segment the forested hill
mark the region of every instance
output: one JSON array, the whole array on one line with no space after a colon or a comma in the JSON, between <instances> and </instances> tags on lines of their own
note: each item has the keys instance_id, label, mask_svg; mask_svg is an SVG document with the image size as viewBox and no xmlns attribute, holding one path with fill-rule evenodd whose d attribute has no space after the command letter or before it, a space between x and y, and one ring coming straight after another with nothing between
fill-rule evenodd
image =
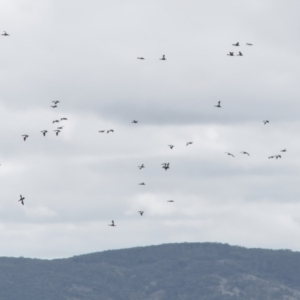
<instances>
[{"instance_id":1,"label":"forested hill","mask_svg":"<svg viewBox=\"0 0 300 300\"><path fill-rule=\"evenodd\" d=\"M0 257L0 300L131 300L192 300L207 299L212 300L229 299L258 300L277 299L284 300L300 299L300 253L287 250L278 250L248 249L225 244L209 243L181 243L108 251L78 256L66 259L48 260Z\"/></svg>"}]
</instances>

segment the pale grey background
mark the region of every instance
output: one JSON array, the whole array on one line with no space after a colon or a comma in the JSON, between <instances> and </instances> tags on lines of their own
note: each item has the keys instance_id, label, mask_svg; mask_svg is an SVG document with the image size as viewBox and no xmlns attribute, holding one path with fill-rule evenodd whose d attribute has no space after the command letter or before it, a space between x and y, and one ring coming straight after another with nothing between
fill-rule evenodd
<instances>
[{"instance_id":1,"label":"pale grey background","mask_svg":"<svg viewBox=\"0 0 300 300\"><path fill-rule=\"evenodd\" d=\"M299 171L300 157L299 88L300 56L299 27L300 2L294 1L163 1L132 1L2 0L0 7L0 31L6 30L11 36L0 38L0 117L1 121L0 176L0 255L51 258L111 249L174 242L199 242L212 241L252 247L300 249L300 198ZM62 117L68 118L60 135L55 137L53 120ZM268 156L278 153L287 148L281 160L269 160ZM241 50L244 57L228 57L227 52ZM115 129L115 134L99 134L98 129ZM161 170L162 162L170 162L170 171ZM24 208L18 201L20 193L26 197ZM56 98L61 101L56 109L49 107ZM50 131L46 137L39 132L44 129ZM146 168L140 171L136 166L145 163ZM239 151L248 151L251 156L241 155ZM145 215L140 217L137 210L145 210ZM235 158L225 155L225 151L235 154ZM214 107L221 99L222 109ZM21 134L30 135L25 143ZM117 227L107 226L114 219ZM263 126L264 119L270 120L270 124ZM232 47L235 42L240 42L241 47ZM193 141L193 145L186 147L186 141ZM147 59L141 62L137 56L142 56ZM167 61L159 60L164 53ZM131 124L133 119L139 120L138 124ZM171 151L167 144L175 144ZM252 47L246 46L247 42L254 43ZM143 180L147 186L138 186ZM173 198L176 203L166 203Z\"/></svg>"}]
</instances>

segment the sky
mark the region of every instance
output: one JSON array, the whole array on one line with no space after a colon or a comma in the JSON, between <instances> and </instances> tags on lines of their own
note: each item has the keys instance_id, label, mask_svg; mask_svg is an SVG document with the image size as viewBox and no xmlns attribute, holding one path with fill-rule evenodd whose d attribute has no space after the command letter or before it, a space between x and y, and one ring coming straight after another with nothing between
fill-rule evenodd
<instances>
[{"instance_id":1,"label":"sky","mask_svg":"<svg viewBox=\"0 0 300 300\"><path fill-rule=\"evenodd\" d=\"M259 248L300 250L300 199L299 86L300 64L299 20L300 2L294 1L216 0L212 1L176 0L99 0L2 0L0 6L0 32L6 31L10 36L0 36L0 117L1 121L0 136L0 256L26 257L52 259L112 249L180 242L216 242ZM21 194L26 198L24 207L18 200ZM57 137L54 131L58 126L64 126ZM161 165L170 162L170 168L166 172ZM280 153L281 159L267 158ZM61 117L69 120L52 123ZM52 109L54 99L61 101ZM113 128L113 133L99 133ZM41 130L49 130L44 138ZM22 134L30 135L25 142ZM221 100L221 108L214 107ZM233 50L235 57L227 56ZM240 50L244 56L235 56ZM146 167L141 170L137 167L142 164ZM116 227L108 226L114 220ZM240 153L246 150L251 156ZM240 47L232 46L239 41Z\"/></svg>"}]
</instances>

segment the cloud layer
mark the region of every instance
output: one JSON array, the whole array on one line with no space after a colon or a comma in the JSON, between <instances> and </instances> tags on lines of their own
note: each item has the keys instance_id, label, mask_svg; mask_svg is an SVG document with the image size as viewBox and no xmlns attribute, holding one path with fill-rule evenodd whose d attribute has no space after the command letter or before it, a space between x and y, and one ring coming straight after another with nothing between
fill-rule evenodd
<instances>
[{"instance_id":1,"label":"cloud layer","mask_svg":"<svg viewBox=\"0 0 300 300\"><path fill-rule=\"evenodd\" d=\"M217 2L173 1L100 1L44 1L42 5L35 1L5 1L0 16L0 29L9 32L9 37L1 36L0 91L1 144L0 157L0 237L3 245L0 255L53 258L109 249L174 242L215 241L254 247L300 249L300 244L295 237L300 234L299 171L300 161L299 128L299 46L298 37L299 19L297 13L300 4L290 1L284 3L268 1ZM229 51L242 52L242 57L228 57ZM18 202L20 193L25 197L25 207ZM170 169L166 171L160 165L170 161ZM58 126L64 127L57 137L54 131ZM60 102L57 108L50 107L57 98ZM115 229L108 226L112 219L116 222ZM282 159L267 159L281 153ZM29 138L24 143L21 134L28 134ZM114 133L98 132L114 128ZM142 218L138 213L139 209L146 212ZM45 138L40 130L49 130ZM250 152L250 156L242 155L242 151ZM159 60L165 53L167 61ZM214 107L220 100L222 108ZM227 156L225 152L233 153L235 157ZM137 169L143 162L145 169ZM231 46L240 41L240 47ZM265 126L262 120L270 120ZM137 60L142 55L146 60ZM134 118L139 124L131 123Z\"/></svg>"}]
</instances>

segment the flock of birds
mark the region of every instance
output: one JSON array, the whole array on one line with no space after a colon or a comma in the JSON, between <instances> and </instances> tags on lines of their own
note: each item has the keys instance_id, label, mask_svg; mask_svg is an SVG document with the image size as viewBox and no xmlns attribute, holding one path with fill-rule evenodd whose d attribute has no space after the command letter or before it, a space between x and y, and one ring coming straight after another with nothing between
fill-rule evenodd
<instances>
[{"instance_id":1,"label":"flock of birds","mask_svg":"<svg viewBox=\"0 0 300 300\"><path fill-rule=\"evenodd\" d=\"M161 163L162 167L166 172L170 167L170 162L166 163ZM114 129L104 129L99 131L99 133L114 133ZM56 128L58 129L53 130L57 137L64 126L60 126ZM52 124L68 120L68 119L64 117L59 119L53 120ZM60 101L54 100L51 106L53 109L57 108ZM277 159L281 158L281 154L278 154L267 157L270 159L274 158ZM23 206L24 204L25 197L20 195L20 199L18 200ZM221 101L218 101L217 105L214 106L217 108L222 108ZM29 136L27 133L22 135L24 142ZM44 138L48 132L47 130L42 130L41 133L43 134ZM166 55L162 55L162 57L158 60L166 61ZM116 225L113 219L111 223L107 225L115 227ZM243 151L239 152L245 155L250 156L249 152ZM141 170L145 167L144 163L137 167ZM0 35L5 36L11 36L5 31ZM231 152L225 152L228 156L235 157ZM192 145L194 143L190 141L186 143L186 146ZM263 120L264 125L268 124L270 120ZM239 42L231 45L236 47L240 46ZM167 146L172 150L175 146L171 144ZM145 211L137 211L142 217ZM229 52L228 56L234 56L234 52ZM243 56L242 52L238 51L240 52L235 56ZM145 57L136 57L140 60L145 60ZM284 149L279 152L282 153L287 152L287 149ZM146 185L143 181L138 184L142 186ZM133 120L132 123L137 124L139 120ZM176 202L173 200L166 200L170 203ZM247 46L254 46L250 43L246 43Z\"/></svg>"},{"instance_id":2,"label":"flock of birds","mask_svg":"<svg viewBox=\"0 0 300 300\"><path fill-rule=\"evenodd\" d=\"M239 42L236 43L231 45L238 47L239 46L240 46ZM230 56L234 56L234 52L229 52L230 53L226 55ZM240 52L235 56L243 56L242 52L238 51ZM250 43L246 43L247 46L251 46L254 45Z\"/></svg>"},{"instance_id":3,"label":"flock of birds","mask_svg":"<svg viewBox=\"0 0 300 300\"><path fill-rule=\"evenodd\" d=\"M275 154L277 155L273 155L268 157L269 159L276 158L276 159L281 158L281 155L279 154ZM214 106L221 109L221 101L218 101L218 104ZM248 152L244 151L243 151L239 153L245 154L249 156L251 155ZM264 125L265 125L269 123L269 120L265 120L263 121ZM225 153L230 156L235 157L232 153L226 152ZM285 152L288 150L284 149L279 152ZM234 44L235 46L237 45L235 44Z\"/></svg>"},{"instance_id":4,"label":"flock of birds","mask_svg":"<svg viewBox=\"0 0 300 300\"><path fill-rule=\"evenodd\" d=\"M57 129L53 130L55 133L57 137L59 133L60 133L64 126L61 126L57 127ZM59 122L68 120L67 118L63 117L64 118L57 119L52 121L53 125L55 123L59 123ZM52 108L56 108L58 103L61 101L55 100L51 102L55 103L53 104L55 105L51 105ZM30 136L27 134L22 134L24 135L20 135L22 136L24 141L26 141L26 139ZM41 132L45 137L48 132L48 130L42 130Z\"/></svg>"}]
</instances>

